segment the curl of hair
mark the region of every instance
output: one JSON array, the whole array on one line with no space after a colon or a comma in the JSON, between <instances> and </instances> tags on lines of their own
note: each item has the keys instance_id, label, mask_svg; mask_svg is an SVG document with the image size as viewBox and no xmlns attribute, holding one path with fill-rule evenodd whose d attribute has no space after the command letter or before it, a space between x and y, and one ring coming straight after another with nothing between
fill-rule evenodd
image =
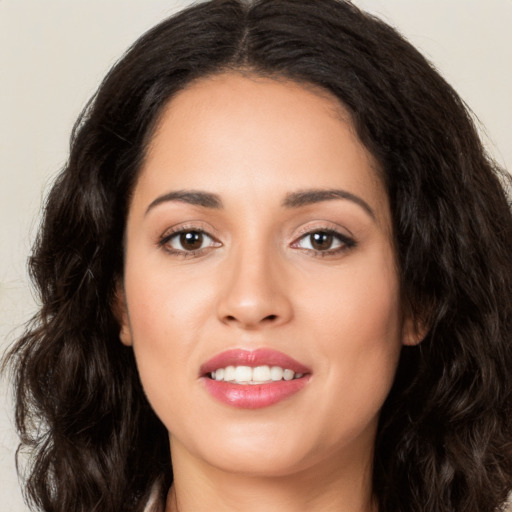
<instances>
[{"instance_id":1,"label":"curl of hair","mask_svg":"<svg viewBox=\"0 0 512 512\"><path fill-rule=\"evenodd\" d=\"M503 505L512 482L512 215L503 186L511 181L487 158L465 104L424 58L392 28L341 0L259 0L212 0L184 10L146 33L111 70L73 129L69 161L52 188L30 262L31 275L39 291L42 306L7 357L16 377L16 419L22 443L32 454L26 485L27 499L39 509L52 512L141 511L155 482L165 491L172 481L167 432L148 404L140 383L132 351L118 341L119 326L112 308L117 284L123 274L123 232L130 197L154 126L163 107L175 93L197 79L226 71L241 71L317 85L333 93L350 112L359 137L378 162L389 195L404 307L429 334L418 347L404 347L393 388L381 414L374 465L374 490L380 512L493 512Z\"/></svg>"}]
</instances>

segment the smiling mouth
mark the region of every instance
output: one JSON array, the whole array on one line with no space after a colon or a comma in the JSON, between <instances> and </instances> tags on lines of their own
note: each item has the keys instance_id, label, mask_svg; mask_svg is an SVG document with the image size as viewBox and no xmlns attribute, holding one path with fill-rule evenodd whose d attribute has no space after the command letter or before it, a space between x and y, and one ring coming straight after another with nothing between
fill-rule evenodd
<instances>
[{"instance_id":1,"label":"smiling mouth","mask_svg":"<svg viewBox=\"0 0 512 512\"><path fill-rule=\"evenodd\" d=\"M256 367L244 366L228 366L224 368L219 368L207 374L209 378L216 381L231 382L235 384L246 385L252 385L267 384L280 381L288 381L301 378L305 375L286 368L278 366L272 366L265 365Z\"/></svg>"},{"instance_id":2,"label":"smiling mouth","mask_svg":"<svg viewBox=\"0 0 512 512\"><path fill-rule=\"evenodd\" d=\"M243 409L256 409L268 407L291 398L307 386L311 379L311 370L291 357L278 351L266 348L262 348L251 351L240 349L228 350L215 356L200 367L199 375L206 391L215 399L231 407Z\"/></svg>"}]
</instances>

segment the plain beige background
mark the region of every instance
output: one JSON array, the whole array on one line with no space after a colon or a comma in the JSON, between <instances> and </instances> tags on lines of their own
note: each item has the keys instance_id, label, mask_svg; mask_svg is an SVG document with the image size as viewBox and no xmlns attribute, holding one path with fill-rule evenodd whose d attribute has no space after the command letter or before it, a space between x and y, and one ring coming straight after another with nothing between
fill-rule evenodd
<instances>
[{"instance_id":1,"label":"plain beige background","mask_svg":"<svg viewBox=\"0 0 512 512\"><path fill-rule=\"evenodd\" d=\"M129 45L143 32L162 19L192 2L185 0L0 0L0 337L0 353L12 342L22 322L28 319L35 306L26 275L26 258L36 231L42 199L56 173L66 161L69 136L74 120L109 68ZM503 165L512 170L512 4L512 0L354 0L355 4L380 16L399 29L426 54L470 106L482 124L482 134L492 154ZM27 510L21 499L14 464L15 437L7 383L4 377L0 389L0 510L19 512Z\"/></svg>"}]
</instances>

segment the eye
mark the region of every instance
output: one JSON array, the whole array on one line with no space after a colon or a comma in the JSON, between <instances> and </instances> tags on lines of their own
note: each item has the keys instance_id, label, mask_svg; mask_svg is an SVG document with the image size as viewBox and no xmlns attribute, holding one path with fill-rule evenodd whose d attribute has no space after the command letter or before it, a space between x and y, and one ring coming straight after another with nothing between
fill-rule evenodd
<instances>
[{"instance_id":1,"label":"eye","mask_svg":"<svg viewBox=\"0 0 512 512\"><path fill-rule=\"evenodd\" d=\"M217 247L222 245L205 232L201 230L189 229L174 232L165 236L160 240L159 245L163 247L168 251L175 254L179 254L188 255L195 254L211 247Z\"/></svg>"},{"instance_id":2,"label":"eye","mask_svg":"<svg viewBox=\"0 0 512 512\"><path fill-rule=\"evenodd\" d=\"M316 253L323 253L323 255L335 254L355 246L355 241L352 239L333 230L320 230L310 232L300 237L293 245L295 247L306 250L312 251Z\"/></svg>"}]
</instances>

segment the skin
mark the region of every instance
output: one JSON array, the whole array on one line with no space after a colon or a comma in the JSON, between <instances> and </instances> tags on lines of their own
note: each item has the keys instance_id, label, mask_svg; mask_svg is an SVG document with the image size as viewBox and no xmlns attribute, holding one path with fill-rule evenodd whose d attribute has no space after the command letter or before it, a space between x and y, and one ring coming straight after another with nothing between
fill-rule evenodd
<instances>
[{"instance_id":1,"label":"skin","mask_svg":"<svg viewBox=\"0 0 512 512\"><path fill-rule=\"evenodd\" d=\"M126 231L126 256L124 280L119 292L120 341L133 346L143 386L152 406L169 431L175 482L168 495L167 511L292 511L319 510L368 511L372 509L371 468L379 411L391 387L402 343L415 343L410 321L402 316L388 200L373 159L355 134L348 114L330 93L291 82L230 73L199 80L174 97L163 113L151 142L130 205ZM273 406L250 410L234 408L210 397L199 377L199 367L216 354L235 347L250 350L264 347L281 351L312 369L311 379L302 391ZM359 199L335 198L288 208L282 204L288 194L311 189L341 189ZM166 193L183 190L213 193L222 201L222 208L193 205L184 201L161 199ZM199 253L180 246L179 235L169 238L175 229L206 231ZM310 234L332 229L355 243L349 245L334 236L331 248L312 249Z\"/></svg>"}]
</instances>

